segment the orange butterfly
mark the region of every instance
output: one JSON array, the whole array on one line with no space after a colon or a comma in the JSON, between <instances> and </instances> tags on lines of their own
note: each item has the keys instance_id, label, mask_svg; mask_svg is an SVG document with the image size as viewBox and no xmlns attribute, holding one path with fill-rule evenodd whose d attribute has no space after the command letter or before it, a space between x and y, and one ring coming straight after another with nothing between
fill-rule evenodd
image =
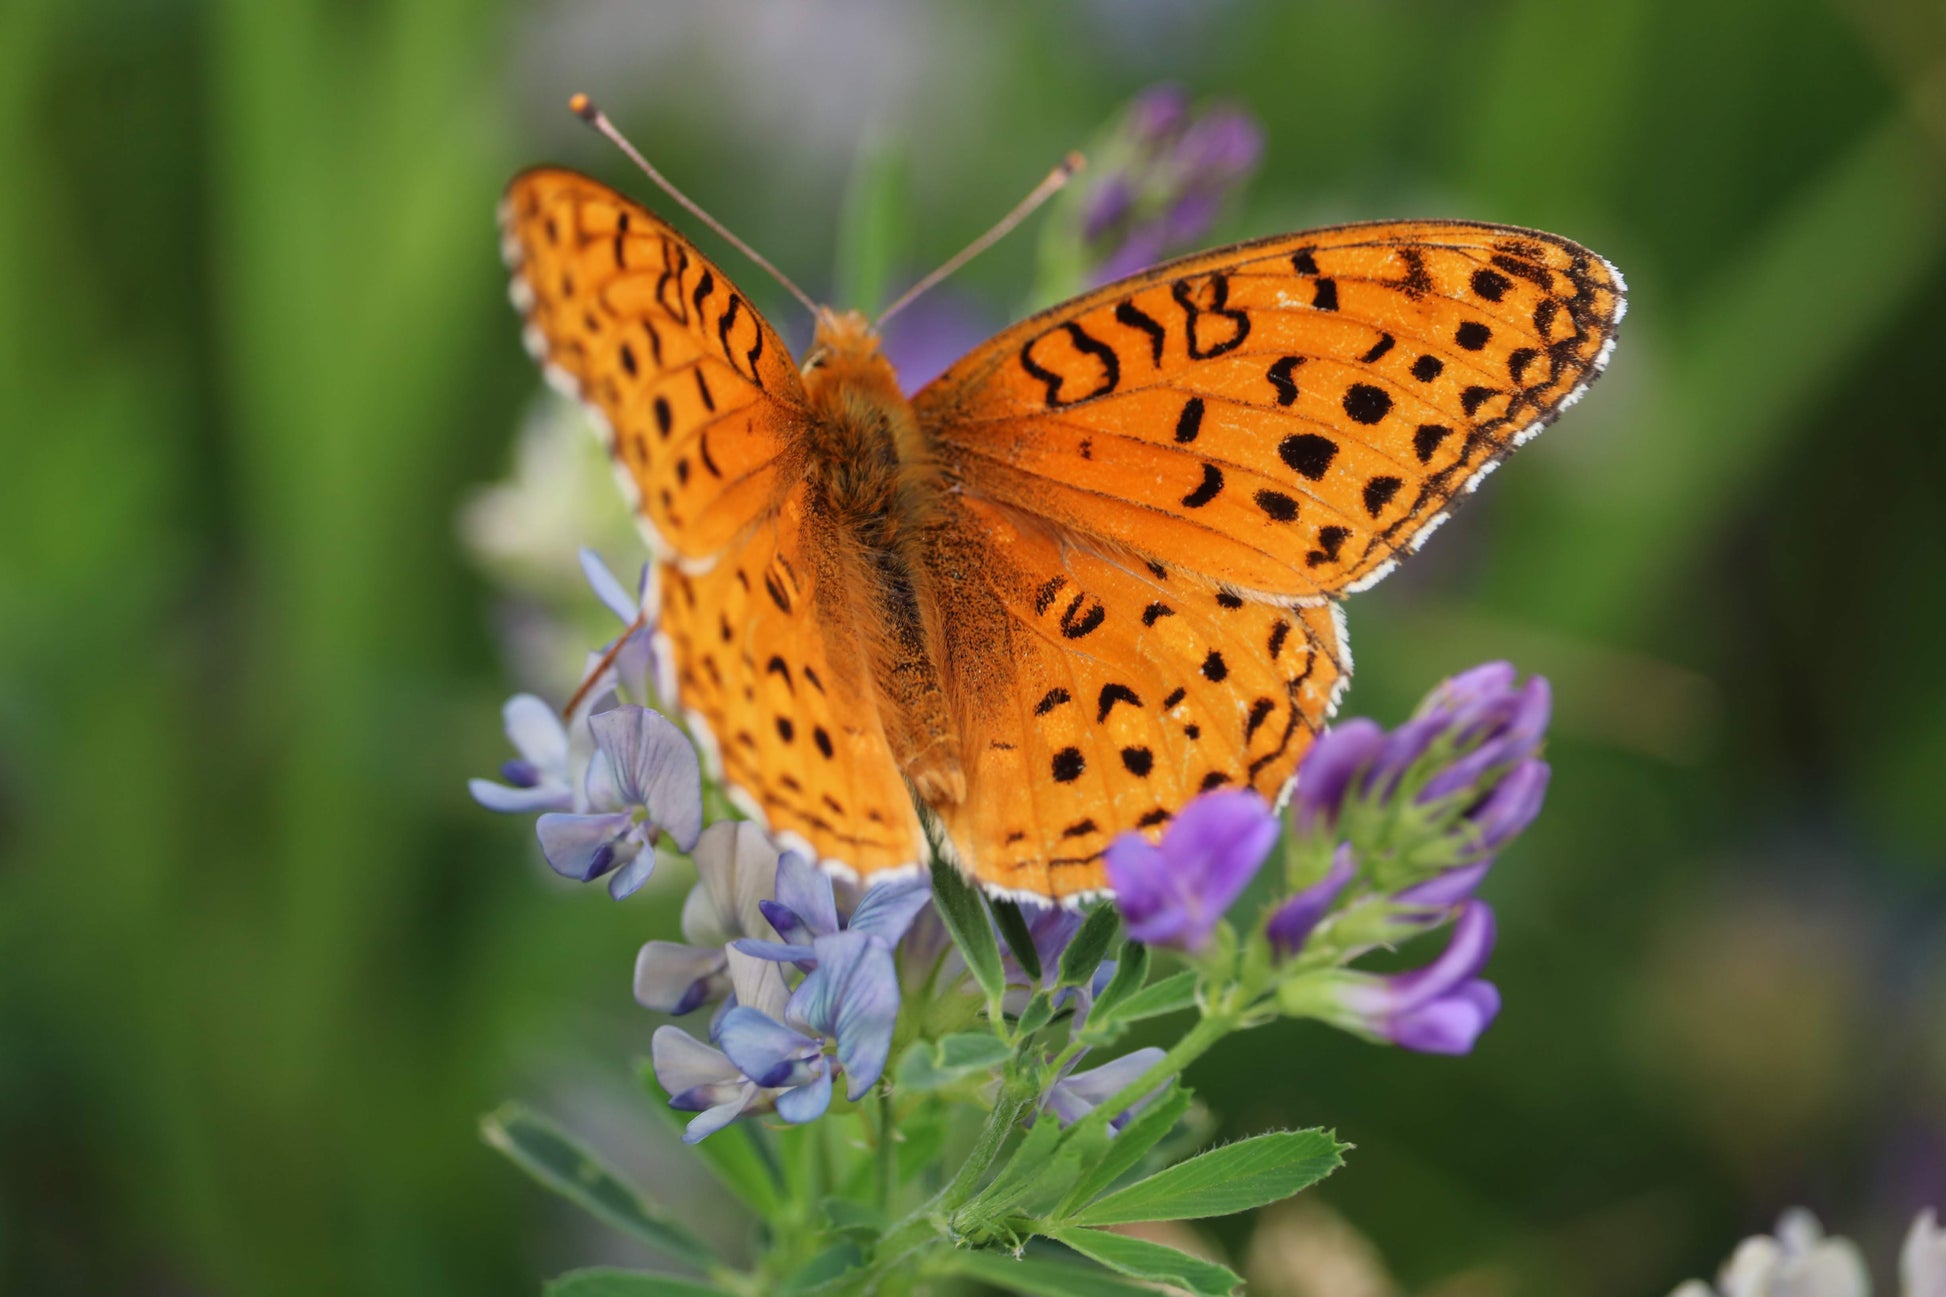
<instances>
[{"instance_id":1,"label":"orange butterfly","mask_svg":"<svg viewBox=\"0 0 1946 1297\"><path fill-rule=\"evenodd\" d=\"M1578 398L1607 361L1625 307L1623 278L1607 261L1564 238L1511 227L1453 221L1360 223L1258 240L1169 262L1009 327L908 399L863 316L818 309L815 341L801 366L729 278L668 224L602 184L564 169L537 168L512 181L500 213L527 344L557 383L591 404L662 565L660 623L682 707L711 771L749 815L829 868L872 880L926 861L929 829L964 871L994 893L1067 900L1105 892L1104 847L1130 828L1155 833L1199 791L1246 786L1279 800L1347 681L1351 665L1338 598L1373 584L1422 543L1461 495ZM576 111L613 132L583 99Z\"/></svg>"}]
</instances>

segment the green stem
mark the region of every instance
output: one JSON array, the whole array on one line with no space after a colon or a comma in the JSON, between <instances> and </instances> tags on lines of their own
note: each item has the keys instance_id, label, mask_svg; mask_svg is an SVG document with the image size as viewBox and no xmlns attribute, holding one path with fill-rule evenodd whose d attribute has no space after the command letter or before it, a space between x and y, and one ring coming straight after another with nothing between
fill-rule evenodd
<instances>
[{"instance_id":1,"label":"green stem","mask_svg":"<svg viewBox=\"0 0 1946 1297\"><path fill-rule=\"evenodd\" d=\"M1109 1100L1099 1105L1067 1132L1064 1141L1076 1139L1106 1126L1115 1116L1139 1101L1166 1081L1176 1076L1237 1026L1236 1017L1229 1012L1209 1012L1158 1061Z\"/></svg>"},{"instance_id":2,"label":"green stem","mask_svg":"<svg viewBox=\"0 0 1946 1297\"><path fill-rule=\"evenodd\" d=\"M1038 1096L1022 1087L1019 1077L1009 1074L990 1114L967 1157L952 1180L939 1193L888 1231L878 1246L878 1256L886 1259L895 1258L939 1231L937 1223L971 1197L1021 1119Z\"/></svg>"},{"instance_id":3,"label":"green stem","mask_svg":"<svg viewBox=\"0 0 1946 1297\"><path fill-rule=\"evenodd\" d=\"M878 1187L879 1207L888 1213L896 1200L898 1184L898 1156L892 1100L887 1090L882 1085L878 1092L877 1115L878 1119L877 1142Z\"/></svg>"}]
</instances>

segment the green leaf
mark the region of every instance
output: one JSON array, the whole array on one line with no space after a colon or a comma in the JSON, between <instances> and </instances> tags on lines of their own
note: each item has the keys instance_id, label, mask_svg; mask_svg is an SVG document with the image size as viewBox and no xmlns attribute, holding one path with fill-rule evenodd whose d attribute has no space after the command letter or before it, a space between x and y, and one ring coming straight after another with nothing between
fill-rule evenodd
<instances>
[{"instance_id":1,"label":"green leaf","mask_svg":"<svg viewBox=\"0 0 1946 1297\"><path fill-rule=\"evenodd\" d=\"M901 1183L911 1183L934 1165L947 1139L949 1121L948 1110L942 1105L936 1103L923 1106L918 1115L901 1121L898 1128L899 1140L897 1150L899 1179Z\"/></svg>"},{"instance_id":2,"label":"green leaf","mask_svg":"<svg viewBox=\"0 0 1946 1297\"><path fill-rule=\"evenodd\" d=\"M1023 1038L1045 1027L1053 1017L1053 1002L1051 993L1044 989L1034 994L1023 1009L1017 1022L1018 1037Z\"/></svg>"},{"instance_id":3,"label":"green leaf","mask_svg":"<svg viewBox=\"0 0 1946 1297\"><path fill-rule=\"evenodd\" d=\"M1193 1007L1198 974L1193 970L1184 970L1135 992L1105 1014L1099 1006L1091 1013L1086 1034L1092 1036L1098 1023L1120 1025Z\"/></svg>"},{"instance_id":4,"label":"green leaf","mask_svg":"<svg viewBox=\"0 0 1946 1297\"><path fill-rule=\"evenodd\" d=\"M1044 1232L1051 1237L1085 1256L1120 1273L1142 1280L1165 1283L1188 1290L1202 1297L1229 1297L1241 1282L1241 1277L1226 1267L1152 1241L1091 1229L1058 1226Z\"/></svg>"},{"instance_id":5,"label":"green leaf","mask_svg":"<svg viewBox=\"0 0 1946 1297\"><path fill-rule=\"evenodd\" d=\"M509 1157L537 1181L613 1226L665 1254L706 1270L715 1260L707 1247L685 1229L655 1214L647 1201L609 1169L601 1165L584 1146L543 1116L517 1104L510 1104L482 1119L482 1133L487 1143Z\"/></svg>"},{"instance_id":6,"label":"green leaf","mask_svg":"<svg viewBox=\"0 0 1946 1297\"><path fill-rule=\"evenodd\" d=\"M1085 1203L1113 1186L1116 1181L1139 1165L1146 1154L1174 1128L1191 1106L1192 1096L1178 1083L1145 1109L1110 1141L1102 1154L1092 1161L1064 1200L1056 1216L1066 1216L1075 1205Z\"/></svg>"},{"instance_id":7,"label":"green leaf","mask_svg":"<svg viewBox=\"0 0 1946 1297\"><path fill-rule=\"evenodd\" d=\"M1029 926L1018 904L1010 900L997 900L990 903L997 924L1009 950L1033 983L1039 983L1043 974L1037 948L1034 944Z\"/></svg>"},{"instance_id":8,"label":"green leaf","mask_svg":"<svg viewBox=\"0 0 1946 1297\"><path fill-rule=\"evenodd\" d=\"M860 1266L863 1261L863 1254L858 1244L845 1238L825 1248L775 1289L776 1297L807 1292L817 1288Z\"/></svg>"},{"instance_id":9,"label":"green leaf","mask_svg":"<svg viewBox=\"0 0 1946 1297\"><path fill-rule=\"evenodd\" d=\"M1316 1130L1273 1132L1216 1148L1099 1199L1072 1217L1073 1224L1100 1225L1142 1221L1180 1220L1227 1215L1275 1202L1299 1192L1342 1165L1342 1146L1327 1131Z\"/></svg>"},{"instance_id":10,"label":"green leaf","mask_svg":"<svg viewBox=\"0 0 1946 1297\"><path fill-rule=\"evenodd\" d=\"M1087 984L1107 954L1119 927L1119 913L1111 903L1100 903L1091 911L1062 954L1060 962L1059 984L1063 986L1081 986Z\"/></svg>"},{"instance_id":11,"label":"green leaf","mask_svg":"<svg viewBox=\"0 0 1946 1297\"><path fill-rule=\"evenodd\" d=\"M970 1278L1003 1290L1031 1297L1156 1297L1154 1289L1091 1266L1036 1257L1015 1258L1003 1252L960 1249L941 1259L940 1265L946 1272Z\"/></svg>"},{"instance_id":12,"label":"green leaf","mask_svg":"<svg viewBox=\"0 0 1946 1297\"><path fill-rule=\"evenodd\" d=\"M931 869L935 906L965 961L990 1003L998 1003L1004 992L1004 976L999 949L991 927L985 902L950 863L935 857Z\"/></svg>"},{"instance_id":13,"label":"green leaf","mask_svg":"<svg viewBox=\"0 0 1946 1297\"><path fill-rule=\"evenodd\" d=\"M1079 1172L1079 1162L1071 1156L1056 1156L1055 1151L1063 1136L1059 1123L1044 1113L1019 1141L995 1178L961 1210L960 1218L964 1230L976 1230L1010 1213L1031 1194L1065 1190Z\"/></svg>"},{"instance_id":14,"label":"green leaf","mask_svg":"<svg viewBox=\"0 0 1946 1297\"><path fill-rule=\"evenodd\" d=\"M861 1234L874 1239L885 1231L887 1222L883 1212L868 1204L847 1198L827 1197L819 1203L820 1210L832 1232L846 1234Z\"/></svg>"},{"instance_id":15,"label":"green leaf","mask_svg":"<svg viewBox=\"0 0 1946 1297\"><path fill-rule=\"evenodd\" d=\"M1123 945L1118 957L1116 970L1096 1001L1090 1018L1105 1021L1113 1018L1122 1002L1141 988L1147 977L1150 965L1149 951L1145 944L1128 940Z\"/></svg>"},{"instance_id":16,"label":"green leaf","mask_svg":"<svg viewBox=\"0 0 1946 1297\"><path fill-rule=\"evenodd\" d=\"M658 1274L602 1267L573 1271L548 1282L544 1288L544 1297L722 1297L722 1290L711 1286Z\"/></svg>"},{"instance_id":17,"label":"green leaf","mask_svg":"<svg viewBox=\"0 0 1946 1297\"><path fill-rule=\"evenodd\" d=\"M900 1089L916 1092L932 1091L948 1087L973 1077L986 1077L1011 1057L1013 1051L1007 1043L987 1032L951 1034L936 1041L916 1041L902 1056L896 1072L896 1083Z\"/></svg>"},{"instance_id":18,"label":"green leaf","mask_svg":"<svg viewBox=\"0 0 1946 1297\"><path fill-rule=\"evenodd\" d=\"M689 1148L691 1153L707 1165L721 1183L762 1220L774 1220L782 1208L776 1177L749 1126L735 1122ZM668 1106L668 1095L655 1077L650 1063L644 1059L639 1066L639 1075L657 1110L679 1134L693 1114L685 1114Z\"/></svg>"}]
</instances>

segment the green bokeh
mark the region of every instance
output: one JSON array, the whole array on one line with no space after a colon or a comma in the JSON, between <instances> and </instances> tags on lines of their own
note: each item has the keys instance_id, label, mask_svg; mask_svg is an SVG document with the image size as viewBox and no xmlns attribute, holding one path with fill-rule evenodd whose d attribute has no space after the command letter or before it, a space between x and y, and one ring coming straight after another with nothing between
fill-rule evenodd
<instances>
[{"instance_id":1,"label":"green bokeh","mask_svg":"<svg viewBox=\"0 0 1946 1297\"><path fill-rule=\"evenodd\" d=\"M1506 1014L1469 1059L1422 1058L1279 1026L1221 1048L1191 1078L1234 1133L1322 1122L1358 1146L1320 1196L1374 1242L1411 1292L1661 1293L1795 1200L1887 1256L1911 1210L1946 1203L1946 795L1946 417L1946 13L1930 0L1398 0L1394 3L599 5L293 0L13 0L0 8L0 1266L5 1293L524 1294L565 1265L639 1258L546 1203L477 1139L476 1117L511 1095L548 1106L720 1236L731 1234L629 1079L653 1024L627 998L634 946L673 927L668 886L627 906L553 885L533 864L524 825L476 811L462 785L500 760L498 598L455 539L460 501L508 470L512 434L536 384L505 306L490 212L507 175L546 157L646 190L560 109L569 90L592 90L675 178L815 292L829 289L846 177L861 149L903 143L912 195L882 223L909 232L915 270L957 248L1144 84L1164 77L1245 102L1268 127L1268 166L1224 233L1241 236L1354 217L1460 215L1553 228L1602 250L1628 272L1634 303L1612 374L1409 568L1349 610L1361 671L1350 709L1394 721L1438 675L1493 655L1551 675L1560 695L1550 812L1494 874ZM997 325L1027 288L1033 235L996 248L956 284ZM781 294L752 282L757 298L802 336ZM1242 1259L1247 1221L1214 1231Z\"/></svg>"}]
</instances>

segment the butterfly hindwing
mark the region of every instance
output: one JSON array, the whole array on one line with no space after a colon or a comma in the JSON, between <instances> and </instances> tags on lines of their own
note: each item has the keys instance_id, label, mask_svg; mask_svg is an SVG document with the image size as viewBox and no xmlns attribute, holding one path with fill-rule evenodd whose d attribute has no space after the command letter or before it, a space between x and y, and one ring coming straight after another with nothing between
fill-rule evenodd
<instances>
[{"instance_id":1,"label":"butterfly hindwing","mask_svg":"<svg viewBox=\"0 0 1946 1297\"><path fill-rule=\"evenodd\" d=\"M923 862L925 843L909 793L887 744L871 682L860 668L853 612L820 586L816 520L806 520L801 487L787 497L768 526L758 528L704 572L689 574L676 567L664 573L661 627L672 653L679 696L713 777L725 780L739 806L771 830L782 845L797 847L827 866L866 877Z\"/></svg>"},{"instance_id":2,"label":"butterfly hindwing","mask_svg":"<svg viewBox=\"0 0 1946 1297\"><path fill-rule=\"evenodd\" d=\"M1116 558L992 502L964 499L947 518L955 543L933 569L948 643L947 669L961 698L961 747L969 778L965 802L941 812L961 863L992 888L1059 899L1105 890L1102 851L1119 834L1136 828L1157 833L1193 795L1219 787L1251 787L1274 802L1287 790L1297 763L1329 715L1348 673L1335 605L1305 606L1244 601L1155 566Z\"/></svg>"},{"instance_id":3,"label":"butterfly hindwing","mask_svg":"<svg viewBox=\"0 0 1946 1297\"><path fill-rule=\"evenodd\" d=\"M662 556L700 558L718 552L776 503L800 449L794 420L804 401L802 381L781 339L728 278L681 235L644 208L597 182L567 170L544 168L524 172L510 184L501 207L503 247L514 275L512 296L524 319L527 345L555 383L585 401L599 416L610 449Z\"/></svg>"},{"instance_id":4,"label":"butterfly hindwing","mask_svg":"<svg viewBox=\"0 0 1946 1297\"><path fill-rule=\"evenodd\" d=\"M1309 599L1368 587L1425 538L1460 494L1574 400L1605 364L1624 305L1622 279L1605 260L1556 235L1455 221L1350 225L1250 243L1181 260L1087 294L1008 329L948 370L914 400L951 473L968 492L1005 502L1057 525L1255 595Z\"/></svg>"}]
</instances>

